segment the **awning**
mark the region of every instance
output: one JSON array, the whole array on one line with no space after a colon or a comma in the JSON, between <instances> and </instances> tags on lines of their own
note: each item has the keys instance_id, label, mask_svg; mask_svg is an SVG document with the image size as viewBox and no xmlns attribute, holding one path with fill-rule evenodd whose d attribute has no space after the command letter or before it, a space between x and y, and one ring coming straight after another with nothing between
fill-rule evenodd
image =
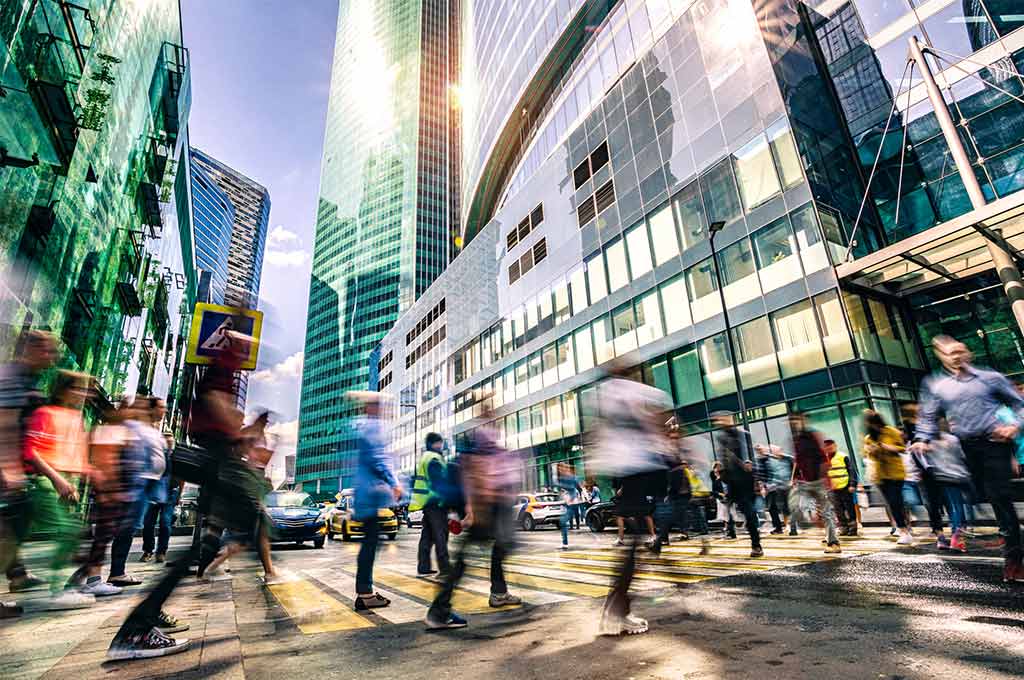
<instances>
[{"instance_id":1,"label":"awning","mask_svg":"<svg viewBox=\"0 0 1024 680\"><path fill-rule=\"evenodd\" d=\"M1020 267L1024 262L1024 190L953 219L848 263L837 266L836 270L839 280L892 295L904 296L932 287L962 279L993 268L987 245L989 241L1002 245Z\"/></svg>"}]
</instances>

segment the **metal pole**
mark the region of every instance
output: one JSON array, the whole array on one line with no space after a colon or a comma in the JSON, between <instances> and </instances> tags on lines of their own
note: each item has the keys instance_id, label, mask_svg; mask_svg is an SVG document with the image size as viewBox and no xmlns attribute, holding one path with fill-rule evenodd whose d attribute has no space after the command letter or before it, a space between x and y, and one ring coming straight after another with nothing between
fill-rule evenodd
<instances>
[{"instance_id":1,"label":"metal pole","mask_svg":"<svg viewBox=\"0 0 1024 680\"><path fill-rule=\"evenodd\" d=\"M979 209L988 204L941 92L935 80L930 67L925 58L923 49L916 36L912 36L908 39L911 56L918 66L930 101L935 112L936 117L974 209ZM1004 248L986 237L985 242L1005 292L1011 303L1011 308L1020 332L1024 335L1024 285L1021 274L1010 255Z\"/></svg>"},{"instance_id":2,"label":"metal pole","mask_svg":"<svg viewBox=\"0 0 1024 680\"><path fill-rule=\"evenodd\" d=\"M747 413L743 393L737 355L732 337L723 284L714 247L714 238L717 233L711 233L710 238L710 243L714 260L714 267L716 282L720 296L726 336L737 393L741 422L746 433L745 438L750 435L747 420Z\"/></svg>"}]
</instances>

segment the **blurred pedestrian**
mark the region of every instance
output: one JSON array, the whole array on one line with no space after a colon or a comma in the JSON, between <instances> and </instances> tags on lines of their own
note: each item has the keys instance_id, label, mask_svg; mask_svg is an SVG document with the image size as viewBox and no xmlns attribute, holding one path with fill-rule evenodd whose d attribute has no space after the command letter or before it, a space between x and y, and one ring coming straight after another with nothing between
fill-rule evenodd
<instances>
[{"instance_id":1,"label":"blurred pedestrian","mask_svg":"<svg viewBox=\"0 0 1024 680\"><path fill-rule=\"evenodd\" d=\"M765 501L773 525L772 534L781 535L785 533L787 525L791 536L797 535L796 524L790 522L789 494L793 473L793 456L778 446L771 444L756 444L755 452L760 462L760 467L764 471Z\"/></svg>"},{"instance_id":2,"label":"blurred pedestrian","mask_svg":"<svg viewBox=\"0 0 1024 680\"><path fill-rule=\"evenodd\" d=\"M358 556L357 569L355 610L360 611L388 606L391 601L373 590L373 568L379 540L379 511L401 498L403 492L393 472L391 457L387 450L387 439L382 418L385 395L378 392L349 392L346 397L362 407L363 414L353 420L352 428L356 436L358 456L355 478L354 512L352 517L363 525L363 537Z\"/></svg>"},{"instance_id":3,"label":"blurred pedestrian","mask_svg":"<svg viewBox=\"0 0 1024 680\"><path fill-rule=\"evenodd\" d=\"M688 513L691 501L691 493L690 480L685 469L681 438L677 429L673 428L668 435L670 442L677 450L670 450L667 458L669 465L666 475L666 491L665 501L666 511L658 527L658 540L655 546L655 552L660 553L662 547L669 544L669 534L672 526L678 527L682 535L688 538L689 523Z\"/></svg>"},{"instance_id":4,"label":"blurred pedestrian","mask_svg":"<svg viewBox=\"0 0 1024 680\"><path fill-rule=\"evenodd\" d=\"M830 463L824 449L824 439L819 432L809 427L806 416L798 411L792 411L787 418L792 432L795 455L794 460L794 483L789 501L794 523L799 523L799 517L807 511L805 505L811 505L826 524L826 553L840 553L841 549L836 525L836 521L829 495L831 487L829 476Z\"/></svg>"},{"instance_id":5,"label":"blurred pedestrian","mask_svg":"<svg viewBox=\"0 0 1024 680\"><path fill-rule=\"evenodd\" d=\"M449 532L448 525L448 504L449 492L448 465L443 456L444 440L440 434L431 432L426 435L425 448L418 462L408 509L412 511L420 510L422 514L421 529L417 557L417 573L421 576L428 576L438 572L445 573L450 569L448 545ZM431 569L431 549L435 553L438 570Z\"/></svg>"},{"instance_id":6,"label":"blurred pedestrian","mask_svg":"<svg viewBox=\"0 0 1024 680\"><path fill-rule=\"evenodd\" d=\"M904 506L904 493L905 465L902 455L905 449L902 433L896 428L887 424L878 411L866 410L863 415L865 432L864 443L864 455L873 461L875 477L889 510L890 516L900 535L897 542L901 545L912 545L914 541L910 531Z\"/></svg>"},{"instance_id":7,"label":"blurred pedestrian","mask_svg":"<svg viewBox=\"0 0 1024 680\"><path fill-rule=\"evenodd\" d=\"M490 423L481 425L467 433L465 448L459 456L460 477L465 501L465 515L462 522L463 530L459 537L459 544L448 575L443 579L441 588L427 612L425 623L428 629L446 629L461 628L468 625L467 620L452 610L452 596L465 571L467 552L488 542L492 543L490 559L490 584L489 607L517 606L523 602L518 596L509 593L504 574L504 559L513 546L513 503L520 477L519 461L501 444ZM485 397L481 420L486 423L493 415L490 398Z\"/></svg>"},{"instance_id":8,"label":"blurred pedestrian","mask_svg":"<svg viewBox=\"0 0 1024 680\"><path fill-rule=\"evenodd\" d=\"M568 464L563 462L557 465L557 483L563 505L563 511L559 521L562 540L561 550L568 550L568 532L573 523L578 495L579 482L572 469Z\"/></svg>"},{"instance_id":9,"label":"blurred pedestrian","mask_svg":"<svg viewBox=\"0 0 1024 680\"><path fill-rule=\"evenodd\" d=\"M716 450L721 462L721 477L725 484L728 503L736 507L744 518L745 526L751 541L751 558L764 556L760 540L759 520L755 511L755 497L756 491L752 452L748 448L749 440L744 432L736 427L733 414L724 411L712 414L712 424L718 429L715 438ZM735 537L735 529L730 515L730 537Z\"/></svg>"},{"instance_id":10,"label":"blurred pedestrian","mask_svg":"<svg viewBox=\"0 0 1024 680\"><path fill-rule=\"evenodd\" d=\"M952 534L947 541L943 535L937 543L938 550L951 550L963 553L967 552L966 537L964 531L966 519L965 504L963 489L970 479L966 461L959 439L950 434L947 421L941 417L937 437L933 439L927 452L918 454L926 457L932 474L939 486L943 495L943 503L949 516Z\"/></svg>"},{"instance_id":11,"label":"blurred pedestrian","mask_svg":"<svg viewBox=\"0 0 1024 680\"><path fill-rule=\"evenodd\" d=\"M858 484L858 476L856 466L848 454L839 450L835 441L831 439L825 439L823 443L825 453L829 460L828 478L831 486L830 497L840 528L840 536L856 536L858 532L855 497L854 492Z\"/></svg>"},{"instance_id":12,"label":"blurred pedestrian","mask_svg":"<svg viewBox=\"0 0 1024 680\"><path fill-rule=\"evenodd\" d=\"M1013 476L1016 450L1015 442L1020 433L1020 419L1024 410L1024 400L1005 376L994 371L977 368L971 365L972 356L966 345L947 336L937 336L932 343L943 370L932 374L923 385L924 398L921 402L913 450L926 453L938 432L938 417L945 414L954 436L959 439L977 493L991 504L1002 532L1005 536L1003 580L1007 582L1024 582L1020 524L1014 505L1010 481ZM1015 424L1000 421L999 410L1005 406L1012 410L1019 420Z\"/></svg>"},{"instance_id":13,"label":"blurred pedestrian","mask_svg":"<svg viewBox=\"0 0 1024 680\"><path fill-rule=\"evenodd\" d=\"M143 543L141 562L155 561L161 563L165 561L170 539L174 508L178 503L182 484L172 478L170 460L174 445L173 437L168 434L162 434L164 460L163 473L156 485L159 489L146 513L142 527ZM151 402L152 429L160 434L166 411L166 405L162 399L154 398Z\"/></svg>"}]
</instances>

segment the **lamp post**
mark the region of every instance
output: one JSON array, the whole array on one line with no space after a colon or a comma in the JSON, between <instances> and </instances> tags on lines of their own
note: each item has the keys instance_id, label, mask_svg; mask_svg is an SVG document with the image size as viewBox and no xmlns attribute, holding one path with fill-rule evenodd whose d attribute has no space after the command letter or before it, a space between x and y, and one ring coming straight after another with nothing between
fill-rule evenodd
<instances>
[{"instance_id":1,"label":"lamp post","mask_svg":"<svg viewBox=\"0 0 1024 680\"><path fill-rule=\"evenodd\" d=\"M725 334L736 388L741 421L745 434L745 439L749 437L749 430L747 420L747 415L741 382L737 353L733 341L722 279L717 260L714 244L715 237L725 225L725 221L714 221L709 226L709 237L712 251L713 265L716 283L720 297L725 328Z\"/></svg>"}]
</instances>

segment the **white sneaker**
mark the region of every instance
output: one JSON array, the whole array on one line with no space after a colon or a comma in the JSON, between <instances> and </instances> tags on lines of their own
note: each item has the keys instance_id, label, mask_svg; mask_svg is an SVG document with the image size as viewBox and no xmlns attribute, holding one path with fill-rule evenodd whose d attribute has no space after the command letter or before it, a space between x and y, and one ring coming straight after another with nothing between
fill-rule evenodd
<instances>
[{"instance_id":1,"label":"white sneaker","mask_svg":"<svg viewBox=\"0 0 1024 680\"><path fill-rule=\"evenodd\" d=\"M97 597L113 596L121 593L123 588L108 583L99 578L87 582L79 588L79 592L85 594Z\"/></svg>"},{"instance_id":2,"label":"white sneaker","mask_svg":"<svg viewBox=\"0 0 1024 680\"><path fill-rule=\"evenodd\" d=\"M614 636L640 634L647 632L649 628L647 621L631 614L624 617L616 615L610 614L606 611L603 616L600 624L598 634L602 636Z\"/></svg>"},{"instance_id":3,"label":"white sneaker","mask_svg":"<svg viewBox=\"0 0 1024 680\"><path fill-rule=\"evenodd\" d=\"M913 545L915 541L911 533L903 533L897 541L897 545Z\"/></svg>"},{"instance_id":4,"label":"white sneaker","mask_svg":"<svg viewBox=\"0 0 1024 680\"><path fill-rule=\"evenodd\" d=\"M95 598L93 595L77 592L73 590L68 590L52 596L47 602L46 609L54 611L80 609L87 608L95 604Z\"/></svg>"},{"instance_id":5,"label":"white sneaker","mask_svg":"<svg viewBox=\"0 0 1024 680\"><path fill-rule=\"evenodd\" d=\"M121 660L159 657L182 652L189 648L190 644L188 639L175 639L161 633L157 628L153 628L147 633L136 635L123 640L115 640L108 649L107 658L113 660Z\"/></svg>"}]
</instances>

